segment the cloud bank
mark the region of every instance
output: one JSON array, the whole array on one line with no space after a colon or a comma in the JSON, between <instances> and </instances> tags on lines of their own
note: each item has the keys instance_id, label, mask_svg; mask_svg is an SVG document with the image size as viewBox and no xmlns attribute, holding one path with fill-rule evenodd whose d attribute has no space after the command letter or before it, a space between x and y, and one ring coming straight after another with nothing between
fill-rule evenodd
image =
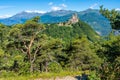
<instances>
[{"instance_id":1,"label":"cloud bank","mask_svg":"<svg viewBox=\"0 0 120 80\"><path fill-rule=\"evenodd\" d=\"M0 20L1 19L7 18L13 16L11 15L2 15L4 16L0 16Z\"/></svg>"},{"instance_id":2,"label":"cloud bank","mask_svg":"<svg viewBox=\"0 0 120 80\"><path fill-rule=\"evenodd\" d=\"M61 10L67 8L67 5L63 3L58 5L53 4L53 2L49 2L48 5L49 5L51 10L54 11Z\"/></svg>"},{"instance_id":3,"label":"cloud bank","mask_svg":"<svg viewBox=\"0 0 120 80\"><path fill-rule=\"evenodd\" d=\"M32 13L43 13L41 14L46 13L46 11L36 10L25 10L25 12Z\"/></svg>"},{"instance_id":4,"label":"cloud bank","mask_svg":"<svg viewBox=\"0 0 120 80\"><path fill-rule=\"evenodd\" d=\"M92 5L88 8L93 9L97 6L99 5L96 3Z\"/></svg>"}]
</instances>

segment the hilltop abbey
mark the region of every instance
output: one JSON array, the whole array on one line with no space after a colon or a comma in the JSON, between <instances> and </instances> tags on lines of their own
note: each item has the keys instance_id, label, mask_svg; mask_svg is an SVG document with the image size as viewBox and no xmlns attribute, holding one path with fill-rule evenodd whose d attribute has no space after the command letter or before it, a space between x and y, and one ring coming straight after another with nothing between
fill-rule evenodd
<instances>
[{"instance_id":1,"label":"hilltop abbey","mask_svg":"<svg viewBox=\"0 0 120 80\"><path fill-rule=\"evenodd\" d=\"M60 26L70 26L68 25L74 24L80 21L79 20L79 19L76 13L72 15L72 17L66 22L57 24Z\"/></svg>"}]
</instances>

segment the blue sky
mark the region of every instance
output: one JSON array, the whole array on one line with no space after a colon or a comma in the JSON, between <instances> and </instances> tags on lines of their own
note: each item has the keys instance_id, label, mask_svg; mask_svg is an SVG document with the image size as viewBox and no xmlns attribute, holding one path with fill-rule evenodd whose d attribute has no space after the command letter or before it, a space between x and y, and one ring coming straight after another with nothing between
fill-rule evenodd
<instances>
[{"instance_id":1,"label":"blue sky","mask_svg":"<svg viewBox=\"0 0 120 80\"><path fill-rule=\"evenodd\" d=\"M99 9L100 4L101 5L104 5L104 7L110 9L114 9L112 8L120 10L120 0L0 0L0 18L2 18L10 16L23 11L34 12L38 12L42 13L50 11L61 10L61 9L70 10L81 11L85 10L89 8L95 9Z\"/></svg>"}]
</instances>

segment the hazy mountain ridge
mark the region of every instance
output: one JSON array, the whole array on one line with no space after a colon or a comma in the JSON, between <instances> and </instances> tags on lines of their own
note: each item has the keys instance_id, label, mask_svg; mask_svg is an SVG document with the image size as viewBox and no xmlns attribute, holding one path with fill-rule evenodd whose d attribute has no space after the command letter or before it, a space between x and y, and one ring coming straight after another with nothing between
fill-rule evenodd
<instances>
[{"instance_id":1,"label":"hazy mountain ridge","mask_svg":"<svg viewBox=\"0 0 120 80\"><path fill-rule=\"evenodd\" d=\"M64 22L71 18L71 16L75 13L77 13L80 20L81 20L87 23L97 32L102 35L107 35L111 30L111 28L108 20L99 13L99 10L87 9L88 10L77 12L78 11L65 10L53 11L42 14L43 13L32 13L24 12L26 11L17 14L9 18L4 19L0 19L0 22L7 25L11 25L19 23L23 23L27 20L36 16L40 16L41 18L41 22L46 23L55 23Z\"/></svg>"}]
</instances>

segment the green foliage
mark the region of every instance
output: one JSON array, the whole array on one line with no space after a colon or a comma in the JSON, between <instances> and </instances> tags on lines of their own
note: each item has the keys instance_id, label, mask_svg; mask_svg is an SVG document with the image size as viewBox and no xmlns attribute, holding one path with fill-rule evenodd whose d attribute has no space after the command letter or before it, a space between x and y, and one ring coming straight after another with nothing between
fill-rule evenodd
<instances>
[{"instance_id":1,"label":"green foliage","mask_svg":"<svg viewBox=\"0 0 120 80\"><path fill-rule=\"evenodd\" d=\"M119 55L120 51L120 42L119 44L120 40L120 36L110 36L109 40L108 41L104 41L99 45L101 45L98 49L97 47L97 52L98 56L104 59L104 63L102 64L100 68L98 68L98 70L102 80L117 80L119 78L120 74L120 64L119 60L120 54Z\"/></svg>"},{"instance_id":2,"label":"green foliage","mask_svg":"<svg viewBox=\"0 0 120 80\"><path fill-rule=\"evenodd\" d=\"M18 75L26 75L30 74L30 69L29 71L30 63L26 62L25 64L25 62L21 62L21 64L19 61L19 68Z\"/></svg>"},{"instance_id":3,"label":"green foliage","mask_svg":"<svg viewBox=\"0 0 120 80\"><path fill-rule=\"evenodd\" d=\"M48 69L50 72L54 72L57 73L62 71L62 68L60 64L56 62L51 62L50 64L49 62Z\"/></svg>"},{"instance_id":4,"label":"green foliage","mask_svg":"<svg viewBox=\"0 0 120 80\"><path fill-rule=\"evenodd\" d=\"M18 24L14 25L10 28L8 28L0 23L0 73L0 77L6 77L7 80L7 78L12 76L25 75L27 76L27 74L32 76L32 78L37 76L39 75L37 74L42 74L38 76L46 76L51 77L51 75L54 76L59 76L74 75L74 76L79 73L81 76L81 72L78 71L84 71L88 70L94 73L87 74L90 76L88 78L91 80L116 80L119 78L120 74L120 36L115 36L111 34L110 36L106 38L108 40L101 40L100 42L100 36L93 31L94 30L90 28L90 26L81 21L77 22L79 23L71 24L71 26L58 26L58 24L43 24L39 23L39 17L36 17L32 19L23 24ZM27 78L21 77L21 79L29 79ZM69 71L64 73L64 69L65 70Z\"/></svg>"},{"instance_id":5,"label":"green foliage","mask_svg":"<svg viewBox=\"0 0 120 80\"><path fill-rule=\"evenodd\" d=\"M79 21L78 23L74 24L73 25L73 36L72 34L73 37L77 35L75 34L78 34L78 37L84 37L82 36L86 35L86 37L90 40L94 42L95 41L101 38L99 36L88 24L84 23L86 22Z\"/></svg>"},{"instance_id":6,"label":"green foliage","mask_svg":"<svg viewBox=\"0 0 120 80\"><path fill-rule=\"evenodd\" d=\"M63 26L59 26L55 24L50 24L52 25L46 25L45 35L46 33L49 37L50 36L54 38L58 38L64 40L62 41L70 42L71 38L72 38L71 33L72 35L72 28L70 27Z\"/></svg>"},{"instance_id":7,"label":"green foliage","mask_svg":"<svg viewBox=\"0 0 120 80\"><path fill-rule=\"evenodd\" d=\"M39 18L37 17L36 17L33 19L28 21L24 24L18 24L14 25L12 29L10 30L9 35L9 42L7 46L7 48L12 48L22 53L26 54L27 58L27 62L28 60L30 64L30 71L33 72L33 66L36 59L36 56L39 52L41 45L40 41L41 42L43 38L41 36L42 31L45 29L43 24L38 23Z\"/></svg>"},{"instance_id":8,"label":"green foliage","mask_svg":"<svg viewBox=\"0 0 120 80\"><path fill-rule=\"evenodd\" d=\"M88 70L93 68L94 70L95 67L99 67L102 61L90 47L90 45L89 41L85 38L81 38L81 39L74 40L70 46L67 50L67 53L69 57L69 65L72 67L78 69L76 68L81 68L83 70Z\"/></svg>"},{"instance_id":9,"label":"green foliage","mask_svg":"<svg viewBox=\"0 0 120 80\"><path fill-rule=\"evenodd\" d=\"M47 35L52 37L55 38L59 38L66 42L66 43L69 42L67 43L71 42L72 39L75 39L83 36L86 35L89 40L94 41L101 39L100 38L100 36L87 24L81 21L77 22L79 23L74 24L71 26L60 26L56 24L46 25L45 35L46 33Z\"/></svg>"},{"instance_id":10,"label":"green foliage","mask_svg":"<svg viewBox=\"0 0 120 80\"><path fill-rule=\"evenodd\" d=\"M103 8L103 6L100 6L100 13L110 20L110 22L113 30L114 29L119 30L120 28L120 13L114 9L110 11L110 10Z\"/></svg>"},{"instance_id":11,"label":"green foliage","mask_svg":"<svg viewBox=\"0 0 120 80\"><path fill-rule=\"evenodd\" d=\"M0 50L0 57L3 57L4 56L4 52L1 48Z\"/></svg>"},{"instance_id":12,"label":"green foliage","mask_svg":"<svg viewBox=\"0 0 120 80\"><path fill-rule=\"evenodd\" d=\"M95 72L90 72L89 77L88 75L88 80L101 80L97 73Z\"/></svg>"},{"instance_id":13,"label":"green foliage","mask_svg":"<svg viewBox=\"0 0 120 80\"><path fill-rule=\"evenodd\" d=\"M0 48L5 48L5 43L4 43L7 39L9 30L10 28L2 24L0 24Z\"/></svg>"},{"instance_id":14,"label":"green foliage","mask_svg":"<svg viewBox=\"0 0 120 80\"><path fill-rule=\"evenodd\" d=\"M116 58L115 61L119 63L120 63L120 56Z\"/></svg>"},{"instance_id":15,"label":"green foliage","mask_svg":"<svg viewBox=\"0 0 120 80\"><path fill-rule=\"evenodd\" d=\"M120 64L115 62L112 64L108 62L107 62L103 64L102 65L99 69L99 73L102 80L115 80L119 79L120 73Z\"/></svg>"},{"instance_id":16,"label":"green foliage","mask_svg":"<svg viewBox=\"0 0 120 80\"><path fill-rule=\"evenodd\" d=\"M40 18L41 17L37 16L33 18L32 21L37 22L41 21L40 20Z\"/></svg>"},{"instance_id":17,"label":"green foliage","mask_svg":"<svg viewBox=\"0 0 120 80\"><path fill-rule=\"evenodd\" d=\"M0 78L5 77L3 78L12 77L14 76L14 77L18 75L13 72L4 70L1 70L0 73L0 75L1 73Z\"/></svg>"},{"instance_id":18,"label":"green foliage","mask_svg":"<svg viewBox=\"0 0 120 80\"><path fill-rule=\"evenodd\" d=\"M120 56L120 36L114 36L110 38L113 38L108 41L103 41L105 42L101 43L101 47L99 48L97 52L99 56L103 57L103 56L107 58L107 61L112 62L114 62L117 57Z\"/></svg>"},{"instance_id":19,"label":"green foliage","mask_svg":"<svg viewBox=\"0 0 120 80\"><path fill-rule=\"evenodd\" d=\"M36 63L40 63L39 64L44 66L38 66L42 69L39 71L46 71L47 73L48 69L48 64L54 61L57 61L59 59L57 57L61 55L62 55L62 49L63 45L61 40L57 39L49 38L45 40L44 39L44 43L42 43L42 45L40 53L39 53L37 58Z\"/></svg>"}]
</instances>

